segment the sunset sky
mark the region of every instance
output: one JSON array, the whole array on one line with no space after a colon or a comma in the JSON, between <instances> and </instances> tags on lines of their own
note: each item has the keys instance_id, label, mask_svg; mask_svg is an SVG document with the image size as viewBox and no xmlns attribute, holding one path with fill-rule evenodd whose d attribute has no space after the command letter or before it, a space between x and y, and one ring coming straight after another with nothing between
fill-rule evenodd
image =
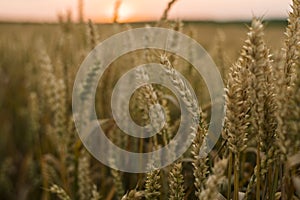
<instances>
[{"instance_id":1,"label":"sunset sky","mask_svg":"<svg viewBox=\"0 0 300 200\"><path fill-rule=\"evenodd\" d=\"M253 16L264 16L265 19L274 18L286 18L291 0L178 0L170 12L170 17L186 20L240 20L249 19ZM71 9L73 14L74 19L77 19L77 0L3 0L0 4L0 21L53 21L57 20L57 14L66 12L66 10ZM161 15L169 0L123 0L120 9L120 22L134 21L157 20ZM84 13L85 11L85 19L90 18L95 21L100 22L111 22L115 0L85 0Z\"/></svg>"}]
</instances>

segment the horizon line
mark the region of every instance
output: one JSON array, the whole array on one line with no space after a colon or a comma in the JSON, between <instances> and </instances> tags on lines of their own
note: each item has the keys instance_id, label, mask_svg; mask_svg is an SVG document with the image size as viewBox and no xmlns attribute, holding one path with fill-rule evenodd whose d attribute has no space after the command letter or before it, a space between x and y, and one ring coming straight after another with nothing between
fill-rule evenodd
<instances>
[{"instance_id":1,"label":"horizon line","mask_svg":"<svg viewBox=\"0 0 300 200\"><path fill-rule=\"evenodd\" d=\"M183 22L201 22L220 23L224 23L245 22L250 22L254 17L250 18L244 19L224 19L226 20L220 19L173 19L169 19L169 21L175 21L179 20ZM0 23L18 23L39 24L59 24L59 20L31 20L11 19L1 19L0 17ZM149 23L154 23L160 20L154 20L148 19L150 20L135 20L121 21L116 23L119 24L130 24ZM278 21L287 22L287 19L283 17L269 17L265 18L261 18L265 21ZM107 20L108 21L94 20L91 19L94 24L114 24L114 22ZM72 20L71 22L75 24L79 24L81 23L77 21L79 20ZM89 18L85 20L84 19L83 24L88 23Z\"/></svg>"}]
</instances>

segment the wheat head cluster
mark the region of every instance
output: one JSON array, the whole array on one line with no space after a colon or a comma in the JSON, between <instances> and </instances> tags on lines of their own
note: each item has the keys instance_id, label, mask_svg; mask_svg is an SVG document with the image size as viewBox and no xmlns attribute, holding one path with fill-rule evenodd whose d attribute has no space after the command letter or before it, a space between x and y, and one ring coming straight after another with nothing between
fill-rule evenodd
<instances>
[{"instance_id":1,"label":"wheat head cluster","mask_svg":"<svg viewBox=\"0 0 300 200\"><path fill-rule=\"evenodd\" d=\"M178 200L190 199L209 200L255 200L300 200L300 30L300 0L293 0L283 35L285 41L278 41L282 47L276 52L268 46L267 27L260 18L254 18L247 28L247 34L241 36L244 41L241 49L233 49L238 54L233 61L228 62L226 55L229 47L225 45L227 38L221 28L217 31L216 39L212 42L214 47L214 59L223 78L225 89L226 112L221 136L211 152L200 156L200 149L205 147L205 138L208 133L211 106L208 92L202 79L188 62L177 56L162 51L145 49L130 53L113 62L111 67L106 71L98 86L95 100L99 124L113 143L126 150L139 153L148 152L158 149L172 142L180 124L180 114L176 98L170 90L157 84L147 84L137 89L130 100L130 111L135 122L144 126L150 122L149 113L151 106L159 104L164 108L166 122L161 130L154 136L148 139L131 137L122 132L114 122L109 104L113 88L117 81L125 71L138 64L154 62L163 64L165 74L180 94L190 113L198 119L197 126L189 127L188 132L196 134L190 148L177 160L169 166L142 174L125 173L105 166L91 156L79 139L72 116L72 89L78 67L85 57L97 44L115 33L134 28L137 24L119 24L115 15L114 25L95 24L90 20L86 24L82 17L79 24L72 22L71 13L59 16L59 26L49 25L43 27L45 37L41 37L32 30L27 30L33 39L28 52L24 46L26 38L11 48L24 50L20 64L23 71L22 76L13 68L9 72L14 79L19 77L17 95L26 97L12 101L23 105L22 109L14 112L25 113L26 119L12 114L13 128L8 130L19 132L20 136L0 136L1 144L10 155L0 159L0 199L12 199L111 200L115 199L126 200L159 200L163 199ZM169 28L186 34L192 37L200 34L188 24L168 19L168 13L175 0L168 4L159 22L147 25ZM95 64L89 68L88 77L82 86L81 98L83 102L89 98L91 85L96 78L99 65ZM188 78L200 101L197 107L185 82L181 81L178 71ZM1 65L17 62L20 58L16 55L8 55L7 50L1 50L3 57ZM135 71L135 80L142 83L150 78L146 69L142 68ZM21 141L18 147L10 141L10 137ZM5 82L5 77L1 75L7 71L0 69L1 83ZM155 166L160 158L153 158L151 165ZM56 37L46 32L55 28ZM99 148L109 156L111 151ZM23 124L18 128L17 120L22 120ZM194 52L190 52L190 57L197 57ZM174 37L173 44L180 46ZM153 120L154 127L160 122ZM1 45L9 45L3 40ZM11 98L10 92L8 87L7 94ZM16 105L7 104L13 109ZM111 159L111 166L116 161ZM83 110L82 115L88 118ZM135 38L127 38L133 42Z\"/></svg>"}]
</instances>

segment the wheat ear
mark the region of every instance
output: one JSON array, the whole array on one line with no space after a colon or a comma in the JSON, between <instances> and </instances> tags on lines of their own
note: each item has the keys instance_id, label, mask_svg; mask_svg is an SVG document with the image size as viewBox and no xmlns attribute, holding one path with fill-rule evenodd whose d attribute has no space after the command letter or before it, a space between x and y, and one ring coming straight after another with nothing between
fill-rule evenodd
<instances>
[{"instance_id":1,"label":"wheat ear","mask_svg":"<svg viewBox=\"0 0 300 200\"><path fill-rule=\"evenodd\" d=\"M170 189L169 200L180 200L184 199L185 194L184 191L184 185L183 187L184 179L182 174L182 162L179 161L173 164L169 175Z\"/></svg>"},{"instance_id":2,"label":"wheat ear","mask_svg":"<svg viewBox=\"0 0 300 200\"><path fill-rule=\"evenodd\" d=\"M65 191L65 190L57 185L56 186L55 184L51 186L49 190L50 190L50 192L57 195L59 199L64 200L71 200L70 198Z\"/></svg>"},{"instance_id":3,"label":"wheat ear","mask_svg":"<svg viewBox=\"0 0 300 200\"><path fill-rule=\"evenodd\" d=\"M224 182L225 177L224 175L227 165L227 159L223 159L215 163L215 165L212 170L212 173L208 178L205 184L206 189L201 192L200 197L201 200L206 200L217 199L217 198L219 194L218 188L220 184Z\"/></svg>"}]
</instances>

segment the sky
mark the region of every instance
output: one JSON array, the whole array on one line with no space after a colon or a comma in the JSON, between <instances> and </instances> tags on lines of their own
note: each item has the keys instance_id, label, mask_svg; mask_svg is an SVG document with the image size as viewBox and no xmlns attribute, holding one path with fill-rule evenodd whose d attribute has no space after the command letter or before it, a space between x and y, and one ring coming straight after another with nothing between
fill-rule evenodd
<instances>
[{"instance_id":1,"label":"sky","mask_svg":"<svg viewBox=\"0 0 300 200\"><path fill-rule=\"evenodd\" d=\"M219 21L236 20L245 20L250 19L254 16L261 17L265 17L263 19L286 18L290 9L291 0L178 0L174 5L170 13L170 18L186 20L215 20ZM77 20L77 0L1 0L0 7L0 21L40 21L51 22L56 21L59 13L66 13L67 10L71 10L73 15L74 20ZM158 20L160 18L167 4L171 0L123 0L119 12L119 22ZM97 22L111 22L114 8L115 0L84 0L84 7L85 19L91 19Z\"/></svg>"}]
</instances>

